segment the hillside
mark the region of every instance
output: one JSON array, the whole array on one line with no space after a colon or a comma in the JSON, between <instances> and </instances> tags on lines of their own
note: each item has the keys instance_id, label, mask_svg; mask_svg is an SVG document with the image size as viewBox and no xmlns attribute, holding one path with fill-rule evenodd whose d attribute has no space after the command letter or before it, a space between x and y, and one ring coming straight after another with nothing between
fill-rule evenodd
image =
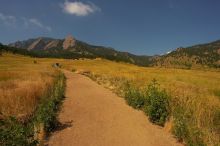
<instances>
[{"instance_id":1,"label":"hillside","mask_svg":"<svg viewBox=\"0 0 220 146\"><path fill-rule=\"evenodd\" d=\"M16 42L8 45L10 47L26 49L27 50L33 54L37 55L37 57L50 57L71 59L82 58L103 58L115 61L119 61L126 62L142 66L148 66L150 63L150 57L146 56L138 56L130 53L117 51L112 48L100 46L91 45L81 41L77 40L72 36L68 36L64 39L56 39L43 37L21 41Z\"/></svg>"},{"instance_id":2,"label":"hillside","mask_svg":"<svg viewBox=\"0 0 220 146\"><path fill-rule=\"evenodd\" d=\"M214 42L183 48L178 48L174 50L167 54L158 56L150 56L144 55L140 56L125 52L116 51L115 49L107 47L91 45L81 41L77 40L73 36L68 36L64 39L56 39L43 37L21 41L9 44L7 48L5 45L4 49L11 50L14 52L32 56L37 57L63 58L68 59L89 58L93 59L94 58L102 58L114 61L121 62L125 62L130 63L141 66L155 66L159 67L182 68L188 69L193 68L205 68L203 67L220 68L220 40Z\"/></svg>"},{"instance_id":3,"label":"hillside","mask_svg":"<svg viewBox=\"0 0 220 146\"><path fill-rule=\"evenodd\" d=\"M156 66L172 67L183 68L188 68L188 69L192 67L210 67L219 68L220 66L220 40L214 42L205 44L197 45L185 48L178 48L175 50L165 55L154 58L154 63L152 63Z\"/></svg>"}]
</instances>

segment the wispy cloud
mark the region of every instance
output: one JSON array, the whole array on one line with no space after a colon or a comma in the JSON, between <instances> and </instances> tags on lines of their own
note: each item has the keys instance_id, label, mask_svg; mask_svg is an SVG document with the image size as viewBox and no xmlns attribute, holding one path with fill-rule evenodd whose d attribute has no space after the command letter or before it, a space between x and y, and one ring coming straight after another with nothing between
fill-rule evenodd
<instances>
[{"instance_id":1,"label":"wispy cloud","mask_svg":"<svg viewBox=\"0 0 220 146\"><path fill-rule=\"evenodd\" d=\"M39 28L43 30L50 31L48 32L52 31L52 28L49 26L45 25L39 20L35 18L18 17L16 17L12 15L7 15L0 12L0 23L2 23L7 26L10 27L17 28L24 27L26 28L35 27Z\"/></svg>"},{"instance_id":2,"label":"wispy cloud","mask_svg":"<svg viewBox=\"0 0 220 146\"><path fill-rule=\"evenodd\" d=\"M14 25L16 22L16 17L14 16L8 15L1 13L0 14L0 21L4 23L2 24L9 25Z\"/></svg>"},{"instance_id":3,"label":"wispy cloud","mask_svg":"<svg viewBox=\"0 0 220 146\"><path fill-rule=\"evenodd\" d=\"M39 22L41 21L35 18L33 18L27 19L29 18L22 17L22 18L24 22L25 27L35 26L42 29L49 31L53 30L52 29L51 27L46 25L42 24L42 22Z\"/></svg>"},{"instance_id":4,"label":"wispy cloud","mask_svg":"<svg viewBox=\"0 0 220 146\"><path fill-rule=\"evenodd\" d=\"M63 5L62 6L63 9L66 13L78 16L86 16L97 11L101 11L101 9L99 7L92 3L84 3L76 1L74 2L65 1Z\"/></svg>"}]
</instances>

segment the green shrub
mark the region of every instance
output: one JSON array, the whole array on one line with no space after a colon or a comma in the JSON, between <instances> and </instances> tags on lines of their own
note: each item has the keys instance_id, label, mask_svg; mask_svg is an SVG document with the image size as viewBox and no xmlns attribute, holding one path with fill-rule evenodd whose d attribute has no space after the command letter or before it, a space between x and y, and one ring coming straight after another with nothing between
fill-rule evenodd
<instances>
[{"instance_id":1,"label":"green shrub","mask_svg":"<svg viewBox=\"0 0 220 146\"><path fill-rule=\"evenodd\" d=\"M148 116L151 122L155 123L159 125L163 126L166 121L168 117L170 112L169 101L170 97L166 92L165 90L160 90L159 85L155 79L148 85L146 92L145 99L144 110L145 112Z\"/></svg>"},{"instance_id":2,"label":"green shrub","mask_svg":"<svg viewBox=\"0 0 220 146\"><path fill-rule=\"evenodd\" d=\"M155 81L157 80L153 80L152 83L150 83L145 91L136 88L129 83L126 83L125 85L124 92L124 96L128 104L129 105L133 107L138 109L142 109L148 116L151 122L163 126L166 121L166 120L169 115L170 108L169 105L169 101L170 97L166 92L165 90L160 90L159 88L159 84Z\"/></svg>"},{"instance_id":3,"label":"green shrub","mask_svg":"<svg viewBox=\"0 0 220 146\"><path fill-rule=\"evenodd\" d=\"M125 86L124 93L125 91L124 96L128 104L129 105L133 107L134 108L139 109L143 107L144 103L144 98L142 93L129 83L127 82Z\"/></svg>"}]
</instances>

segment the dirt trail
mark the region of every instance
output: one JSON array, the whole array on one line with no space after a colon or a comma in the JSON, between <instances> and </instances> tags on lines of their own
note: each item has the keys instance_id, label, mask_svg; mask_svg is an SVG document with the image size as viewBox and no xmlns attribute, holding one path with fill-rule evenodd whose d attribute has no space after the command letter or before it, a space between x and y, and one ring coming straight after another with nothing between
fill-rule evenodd
<instances>
[{"instance_id":1,"label":"dirt trail","mask_svg":"<svg viewBox=\"0 0 220 146\"><path fill-rule=\"evenodd\" d=\"M66 71L64 71L67 78L66 97L64 101L62 109L59 116L59 121L63 124L57 131L53 133L48 142L48 145L53 146L181 146L170 134L166 132L161 128L150 123L144 113L133 109L126 104L123 98L118 97L110 91L99 85L90 79L84 76Z\"/></svg>"}]
</instances>

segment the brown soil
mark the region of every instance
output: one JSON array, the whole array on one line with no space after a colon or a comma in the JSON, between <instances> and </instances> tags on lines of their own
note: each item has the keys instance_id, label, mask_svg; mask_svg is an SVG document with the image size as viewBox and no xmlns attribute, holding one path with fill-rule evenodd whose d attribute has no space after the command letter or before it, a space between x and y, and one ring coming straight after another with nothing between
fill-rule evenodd
<instances>
[{"instance_id":1,"label":"brown soil","mask_svg":"<svg viewBox=\"0 0 220 146\"><path fill-rule=\"evenodd\" d=\"M171 134L162 129L161 127L151 124L146 117L142 111L135 110L130 107L125 103L124 99L119 97L110 91L99 85L90 79L82 75L76 74L66 71L64 71L67 78L66 97L64 101L62 109L59 115L59 120L61 124L57 131L52 134L48 141L48 145L55 146L181 146L181 144L177 143Z\"/></svg>"}]
</instances>

